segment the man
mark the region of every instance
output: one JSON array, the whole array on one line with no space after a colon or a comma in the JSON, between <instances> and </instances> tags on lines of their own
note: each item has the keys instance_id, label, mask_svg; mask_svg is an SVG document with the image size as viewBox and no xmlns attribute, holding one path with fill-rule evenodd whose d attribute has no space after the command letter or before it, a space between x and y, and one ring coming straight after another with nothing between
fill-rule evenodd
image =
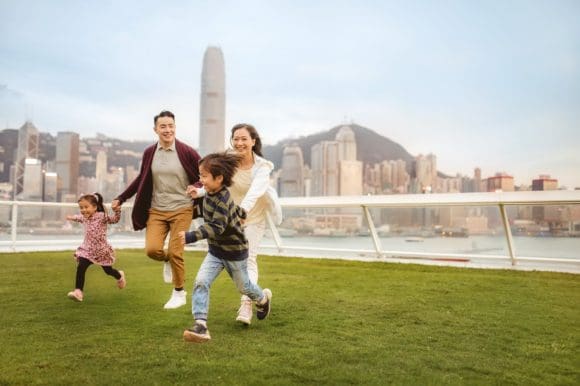
<instances>
[{"instance_id":1,"label":"man","mask_svg":"<svg viewBox=\"0 0 580 386\"><path fill-rule=\"evenodd\" d=\"M175 115L169 111L163 111L154 118L154 130L160 141L144 150L139 175L111 204L113 210L119 207L127 200L136 194L132 215L132 222L135 230L146 228L146 255L152 259L165 262L163 271L165 283L173 282L174 288L170 300L164 305L164 309L176 309L186 304L186 292L183 288L184 284L185 271L183 255L184 247L179 238L179 231L188 231L192 221L193 207L191 199L186 193L199 179L198 163L200 156L194 149L175 138ZM164 243L169 234L168 250L164 251Z\"/></svg>"}]
</instances>

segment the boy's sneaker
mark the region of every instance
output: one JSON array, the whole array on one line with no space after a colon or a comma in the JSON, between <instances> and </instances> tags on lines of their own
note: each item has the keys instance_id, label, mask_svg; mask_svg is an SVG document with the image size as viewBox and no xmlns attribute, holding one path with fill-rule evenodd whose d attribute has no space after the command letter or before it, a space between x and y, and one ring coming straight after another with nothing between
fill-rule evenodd
<instances>
[{"instance_id":1,"label":"boy's sneaker","mask_svg":"<svg viewBox=\"0 0 580 386\"><path fill-rule=\"evenodd\" d=\"M186 304L186 297L187 293L185 290L177 291L175 289L172 291L172 295L168 302L164 305L164 309L175 309L180 307Z\"/></svg>"},{"instance_id":2,"label":"boy's sneaker","mask_svg":"<svg viewBox=\"0 0 580 386\"><path fill-rule=\"evenodd\" d=\"M185 330L183 334L183 338L185 341L192 342L201 343L209 341L211 338L209 331L205 325L196 322L193 327Z\"/></svg>"},{"instance_id":3,"label":"boy's sneaker","mask_svg":"<svg viewBox=\"0 0 580 386\"><path fill-rule=\"evenodd\" d=\"M120 279L117 280L117 285L119 289L121 289L125 288L126 284L126 280L125 276L124 271L119 271L120 275L121 275Z\"/></svg>"},{"instance_id":4,"label":"boy's sneaker","mask_svg":"<svg viewBox=\"0 0 580 386\"><path fill-rule=\"evenodd\" d=\"M264 296L268 299L262 304L260 304L256 303L257 315L257 319L261 320L265 319L269 315L271 308L271 304L272 294L271 290L266 288L263 291Z\"/></svg>"},{"instance_id":5,"label":"boy's sneaker","mask_svg":"<svg viewBox=\"0 0 580 386\"><path fill-rule=\"evenodd\" d=\"M79 289L75 289L67 294L67 297L77 302L82 302L83 300L83 292Z\"/></svg>"},{"instance_id":6,"label":"boy's sneaker","mask_svg":"<svg viewBox=\"0 0 580 386\"><path fill-rule=\"evenodd\" d=\"M253 314L252 305L252 301L250 300L242 300L238 313L236 320L246 325L250 325Z\"/></svg>"},{"instance_id":7,"label":"boy's sneaker","mask_svg":"<svg viewBox=\"0 0 580 386\"><path fill-rule=\"evenodd\" d=\"M173 279L171 264L170 265L169 261L165 261L167 262L164 262L163 271L163 278L165 283L172 283L172 279Z\"/></svg>"}]
</instances>

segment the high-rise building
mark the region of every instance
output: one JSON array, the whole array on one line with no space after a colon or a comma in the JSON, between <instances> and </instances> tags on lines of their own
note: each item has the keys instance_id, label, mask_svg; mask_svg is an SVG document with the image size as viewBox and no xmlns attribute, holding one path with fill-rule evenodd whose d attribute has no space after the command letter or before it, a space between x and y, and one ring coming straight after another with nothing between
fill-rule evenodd
<instances>
[{"instance_id":1,"label":"high-rise building","mask_svg":"<svg viewBox=\"0 0 580 386\"><path fill-rule=\"evenodd\" d=\"M339 151L339 160L357 160L357 149L355 135L353 131L349 126L345 125L340 128L337 133L335 139L338 143Z\"/></svg>"},{"instance_id":2,"label":"high-rise building","mask_svg":"<svg viewBox=\"0 0 580 386\"><path fill-rule=\"evenodd\" d=\"M78 192L79 162L79 145L80 139L78 133L70 132L58 132L56 142L56 170L59 181L59 188L58 190L59 198L68 195L72 195L76 196Z\"/></svg>"},{"instance_id":3,"label":"high-rise building","mask_svg":"<svg viewBox=\"0 0 580 386\"><path fill-rule=\"evenodd\" d=\"M205 52L203 62L201 81L200 112L199 151L202 157L210 153L224 150L226 141L225 130L225 70L224 59L222 51L219 47L208 47Z\"/></svg>"},{"instance_id":4,"label":"high-rise building","mask_svg":"<svg viewBox=\"0 0 580 386\"><path fill-rule=\"evenodd\" d=\"M25 163L27 158L38 159L39 149L39 133L37 128L29 120L19 129L18 136L18 145L16 159L14 167L14 174L15 172L14 180L15 184L14 195L15 199L21 198L24 187L24 183Z\"/></svg>"},{"instance_id":5,"label":"high-rise building","mask_svg":"<svg viewBox=\"0 0 580 386\"><path fill-rule=\"evenodd\" d=\"M43 197L43 181L42 164L39 159L29 158L25 158L25 167L23 177L23 189L21 193L22 199L28 201L42 201Z\"/></svg>"},{"instance_id":6,"label":"high-rise building","mask_svg":"<svg viewBox=\"0 0 580 386\"><path fill-rule=\"evenodd\" d=\"M357 160L357 148L355 135L351 127L345 125L340 128L336 135L335 140L338 144L339 178L339 195L361 195L363 183L363 171L362 162Z\"/></svg>"},{"instance_id":7,"label":"high-rise building","mask_svg":"<svg viewBox=\"0 0 580 386\"><path fill-rule=\"evenodd\" d=\"M107 153L102 150L98 150L96 157L96 166L95 173L97 184L97 191L104 195L105 187L105 183L108 172L107 163Z\"/></svg>"},{"instance_id":8,"label":"high-rise building","mask_svg":"<svg viewBox=\"0 0 580 386\"><path fill-rule=\"evenodd\" d=\"M44 175L43 201L48 202L57 202L57 197L58 184L57 173L53 172L45 172Z\"/></svg>"},{"instance_id":9,"label":"high-rise building","mask_svg":"<svg viewBox=\"0 0 580 386\"><path fill-rule=\"evenodd\" d=\"M338 142L334 141L322 141L312 146L311 150L312 196L333 196L339 194L339 171Z\"/></svg>"},{"instance_id":10,"label":"high-rise building","mask_svg":"<svg viewBox=\"0 0 580 386\"><path fill-rule=\"evenodd\" d=\"M280 183L280 197L298 197L304 195L304 166L302 150L297 144L292 144L285 147L283 151L282 164L279 183Z\"/></svg>"},{"instance_id":11,"label":"high-rise building","mask_svg":"<svg viewBox=\"0 0 580 386\"><path fill-rule=\"evenodd\" d=\"M11 168L14 164L15 157L18 145L18 130L14 129L7 129L0 131L0 182L11 182L12 177L10 173Z\"/></svg>"},{"instance_id":12,"label":"high-rise building","mask_svg":"<svg viewBox=\"0 0 580 386\"><path fill-rule=\"evenodd\" d=\"M436 156L432 154L425 156L421 155L415 156L415 172L417 188L419 192L433 191L437 184L437 173Z\"/></svg>"},{"instance_id":13,"label":"high-rise building","mask_svg":"<svg viewBox=\"0 0 580 386\"><path fill-rule=\"evenodd\" d=\"M537 179L533 179L532 182L532 189L533 191L556 190L558 189L558 180L550 177L550 175L540 175Z\"/></svg>"},{"instance_id":14,"label":"high-rise building","mask_svg":"<svg viewBox=\"0 0 580 386\"><path fill-rule=\"evenodd\" d=\"M494 175L496 176L488 177L486 180L487 191L490 192L501 191L505 192L510 191L514 191L514 181L513 177L503 172L499 172Z\"/></svg>"},{"instance_id":15,"label":"high-rise building","mask_svg":"<svg viewBox=\"0 0 580 386\"><path fill-rule=\"evenodd\" d=\"M532 206L532 218L536 221L540 221L555 222L560 220L560 208L556 206L552 205L544 206ZM558 180L550 177L550 175L541 175L536 179L532 179L532 191L558 190Z\"/></svg>"}]
</instances>

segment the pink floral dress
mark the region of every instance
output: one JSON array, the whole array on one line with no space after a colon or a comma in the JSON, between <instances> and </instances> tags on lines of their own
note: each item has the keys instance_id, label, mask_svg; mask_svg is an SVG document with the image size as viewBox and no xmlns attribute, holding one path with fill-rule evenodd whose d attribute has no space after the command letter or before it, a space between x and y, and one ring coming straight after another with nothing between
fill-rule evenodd
<instances>
[{"instance_id":1,"label":"pink floral dress","mask_svg":"<svg viewBox=\"0 0 580 386\"><path fill-rule=\"evenodd\" d=\"M71 218L72 221L83 223L85 228L85 233L83 243L76 249L75 256L76 261L80 257L87 259L93 263L103 266L111 266L115 261L115 254L113 249L107 240L107 225L117 223L120 218L120 212L114 212L114 216L110 217L103 212L96 212L87 219L82 215L76 215Z\"/></svg>"}]
</instances>

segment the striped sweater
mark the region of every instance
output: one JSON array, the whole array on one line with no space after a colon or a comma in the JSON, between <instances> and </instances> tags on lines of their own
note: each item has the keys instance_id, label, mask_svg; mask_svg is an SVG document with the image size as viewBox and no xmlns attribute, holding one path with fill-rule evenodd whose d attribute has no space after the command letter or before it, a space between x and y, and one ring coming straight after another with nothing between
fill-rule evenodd
<instances>
[{"instance_id":1,"label":"striped sweater","mask_svg":"<svg viewBox=\"0 0 580 386\"><path fill-rule=\"evenodd\" d=\"M240 219L246 218L245 211L235 204L227 188L223 186L220 191L212 194L206 194L203 199L203 216L205 223L195 230L185 233L186 243L192 243L202 239L207 239L209 248L209 253L219 258L226 260L245 260L248 256L248 243L241 225Z\"/></svg>"}]
</instances>

